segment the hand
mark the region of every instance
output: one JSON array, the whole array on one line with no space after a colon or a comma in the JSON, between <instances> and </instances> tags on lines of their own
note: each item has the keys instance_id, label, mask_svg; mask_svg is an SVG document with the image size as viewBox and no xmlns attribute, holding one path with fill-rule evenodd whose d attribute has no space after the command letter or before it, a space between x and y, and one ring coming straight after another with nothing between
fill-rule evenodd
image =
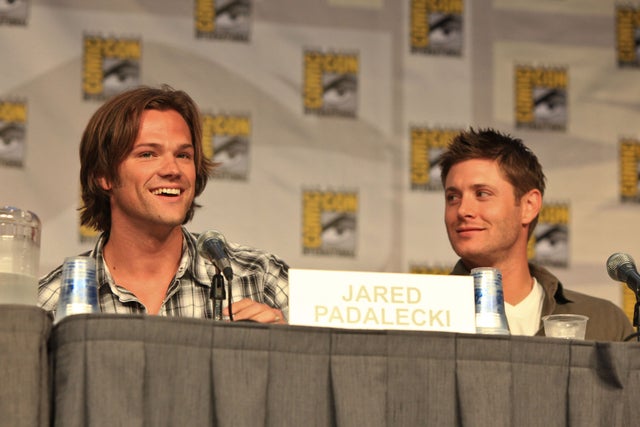
<instances>
[{"instance_id":1,"label":"hand","mask_svg":"<svg viewBox=\"0 0 640 427\"><path fill-rule=\"evenodd\" d=\"M244 320L249 320L263 323L286 324L284 317L281 310L273 308L265 304L259 303L247 298L245 298L232 304L233 321ZM229 312L228 307L225 307L222 312L223 315L228 316Z\"/></svg>"}]
</instances>

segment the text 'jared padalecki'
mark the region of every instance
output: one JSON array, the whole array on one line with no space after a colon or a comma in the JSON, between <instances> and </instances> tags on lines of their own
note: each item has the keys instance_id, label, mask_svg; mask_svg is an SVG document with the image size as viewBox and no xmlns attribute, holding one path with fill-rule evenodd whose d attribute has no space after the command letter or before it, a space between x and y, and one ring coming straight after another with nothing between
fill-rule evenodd
<instances>
[{"instance_id":1,"label":"text 'jared padalecki'","mask_svg":"<svg viewBox=\"0 0 640 427\"><path fill-rule=\"evenodd\" d=\"M449 309L429 309L425 307L421 291L418 287L366 285L357 285L349 284L339 299L346 304L338 306L315 305L314 315L315 321L320 323L355 324L379 326L451 327L451 314Z\"/></svg>"}]
</instances>

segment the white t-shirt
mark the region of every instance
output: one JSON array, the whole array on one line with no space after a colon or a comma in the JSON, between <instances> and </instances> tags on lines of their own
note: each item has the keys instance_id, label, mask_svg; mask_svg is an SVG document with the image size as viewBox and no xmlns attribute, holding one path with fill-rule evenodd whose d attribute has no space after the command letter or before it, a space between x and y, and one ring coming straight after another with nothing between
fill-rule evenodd
<instances>
[{"instance_id":1,"label":"white t-shirt","mask_svg":"<svg viewBox=\"0 0 640 427\"><path fill-rule=\"evenodd\" d=\"M518 335L533 336L538 332L541 318L541 313L544 297L544 290L534 277L533 284L531 292L521 301L515 306L505 302L505 311L510 331L512 335Z\"/></svg>"}]
</instances>

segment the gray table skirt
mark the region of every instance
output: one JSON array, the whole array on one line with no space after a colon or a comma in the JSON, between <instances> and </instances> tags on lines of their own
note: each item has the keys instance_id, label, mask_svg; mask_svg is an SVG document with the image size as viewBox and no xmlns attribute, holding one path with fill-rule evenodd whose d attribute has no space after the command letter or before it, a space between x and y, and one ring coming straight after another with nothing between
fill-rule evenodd
<instances>
[{"instance_id":1,"label":"gray table skirt","mask_svg":"<svg viewBox=\"0 0 640 427\"><path fill-rule=\"evenodd\" d=\"M508 337L424 332L356 331L242 323L215 323L205 320L150 317L97 315L66 318L54 328L50 349L54 367L54 426L399 426L640 426L640 343L575 342L541 337Z\"/></svg>"},{"instance_id":2,"label":"gray table skirt","mask_svg":"<svg viewBox=\"0 0 640 427\"><path fill-rule=\"evenodd\" d=\"M51 331L52 320L45 312L36 307L16 305L0 305L0 425L15 427L50 426L50 373L47 346Z\"/></svg>"}]
</instances>

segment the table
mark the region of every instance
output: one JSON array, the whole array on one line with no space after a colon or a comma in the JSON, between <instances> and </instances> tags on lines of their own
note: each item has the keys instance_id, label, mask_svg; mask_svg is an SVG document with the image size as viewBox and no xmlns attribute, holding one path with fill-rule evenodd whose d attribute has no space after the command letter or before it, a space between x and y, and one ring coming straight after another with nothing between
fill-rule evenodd
<instances>
[{"instance_id":1,"label":"table","mask_svg":"<svg viewBox=\"0 0 640 427\"><path fill-rule=\"evenodd\" d=\"M0 310L0 425L16 427L50 426L50 373L47 347L52 325L51 318L42 310L36 307L17 305L1 305Z\"/></svg>"},{"instance_id":2,"label":"table","mask_svg":"<svg viewBox=\"0 0 640 427\"><path fill-rule=\"evenodd\" d=\"M54 328L50 344L53 372L54 426L63 426L385 426L636 426L640 420L640 343L579 342L542 337L513 337L423 332L342 330L248 323L218 323L207 320L113 315L80 315L64 319Z\"/></svg>"}]
</instances>

